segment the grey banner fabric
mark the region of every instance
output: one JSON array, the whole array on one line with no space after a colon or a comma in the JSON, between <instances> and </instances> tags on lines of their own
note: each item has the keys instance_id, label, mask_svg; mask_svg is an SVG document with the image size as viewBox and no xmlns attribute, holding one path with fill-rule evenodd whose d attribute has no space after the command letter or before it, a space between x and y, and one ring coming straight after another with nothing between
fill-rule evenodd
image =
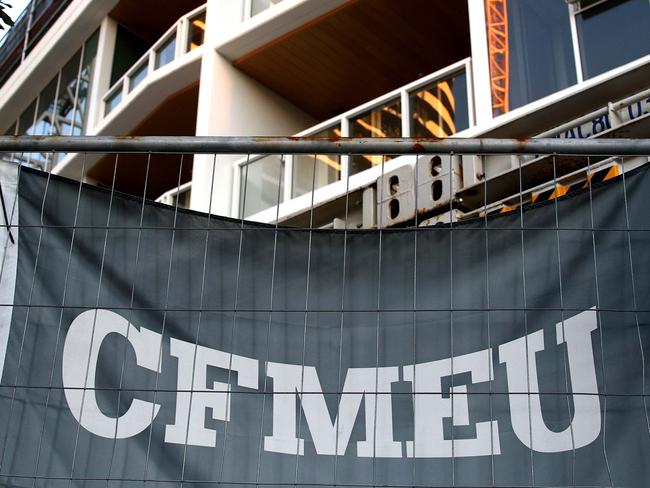
<instances>
[{"instance_id":1,"label":"grey banner fabric","mask_svg":"<svg viewBox=\"0 0 650 488\"><path fill-rule=\"evenodd\" d=\"M553 202L490 219L443 227L377 231L293 230L204 215L139 200L26 169L20 173L18 269L11 327L0 392L0 483L9 486L138 486L180 486L180 481L226 485L497 486L647 486L650 445L646 385L650 311L650 222L646 205L650 174L645 166L619 179L569 196Z\"/></svg>"}]
</instances>

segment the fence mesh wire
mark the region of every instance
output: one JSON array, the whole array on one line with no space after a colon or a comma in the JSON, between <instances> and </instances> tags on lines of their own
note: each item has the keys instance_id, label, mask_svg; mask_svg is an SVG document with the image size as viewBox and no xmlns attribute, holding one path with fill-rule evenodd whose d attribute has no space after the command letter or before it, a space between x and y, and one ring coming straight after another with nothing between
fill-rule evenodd
<instances>
[{"instance_id":1,"label":"fence mesh wire","mask_svg":"<svg viewBox=\"0 0 650 488\"><path fill-rule=\"evenodd\" d=\"M524 185L522 157L514 171L518 183L507 202L496 207L490 197L490 178L482 180L484 202L466 219L456 198L449 198L440 225L422 225L425 213L416 211L406 225L368 230L349 225L350 190L339 196L341 225L334 230L315 229L317 156L310 156L312 189L301 226L286 226L281 219L284 166L278 157L275 217L264 224L216 216L211 206L222 182L214 179L220 157L212 155L208 212L201 214L185 209L178 195L167 206L151 202L150 184L161 179L155 153L143 149L141 180L124 185L132 195L119 192L124 154L104 154L110 169L102 191L88 184L89 156L83 153L81 165L71 202L59 206L58 177L49 169L29 191L8 192L12 181L3 176L4 248L0 282L11 273L9 248L29 242L19 257L30 266L18 266L16 298L1 305L13 314L1 386L0 479L7 486L119 486L207 484L241 486L634 486L634 480L646 482L648 473L633 455L646 456L650 451L645 359L650 313L645 254L650 230L638 197L629 199L629 192L641 192L639 178L638 157L604 154L585 157L584 178L570 192L561 180L567 172L557 166L561 154L550 154L553 175L542 190L550 200L533 202L531 188ZM148 381L131 376L136 361L128 346L129 328L116 354L92 364L90 347L81 385L65 385L60 378L70 319L93 310L91 339L97 328L97 310L110 310L138 327L146 314L158 319L161 338L180 334L190 347L189 387L181 387L181 353L160 344ZM97 454L88 427L65 419L74 408L65 388L80 391L79 416L88 405L85 395L103 396L99 411L108 418L121 419L137 399L156 405L175 405L167 415L154 409L135 446L121 434L118 419ZM569 341L566 323L583 313L594 313L596 326L591 336L597 391L575 389L587 356L572 362L570 345L559 350L546 368L547 351ZM516 327L523 341L525 389L518 391L504 369L506 327ZM114 286L115 247L132 246L131 275L117 284L127 301L109 302L102 289ZM292 455L267 439L282 438L277 417L280 404L295 412L286 439L296 441ZM174 168L177 193L186 181L194 154L166 155L165 171ZM598 434L587 443L582 437L588 412L581 410L583 396L598 399ZM257 350L260 373L255 388L241 388L247 382L237 361ZM545 426L570 446L554 451L535 427L535 404L542 404ZM270 373L269 367L280 362L300 367L297 386L283 392L281 377ZM365 425L339 425L351 399L364 400ZM212 362L220 371L200 374L200 354L213 354L205 344L221 344L226 353ZM374 387L346 386L346 376L353 369L372 369ZM592 178L604 158L615 158L621 173L601 183ZM231 247L227 276L219 278L214 256L226 240ZM29 202L38 222L16 221L21 195L41 198ZM441 369L438 389L415 377L436 361ZM172 423L186 422L177 450L164 451ZM195 439L190 423L215 433L217 450ZM245 402L255 402L247 418L257 418L245 431L234 422ZM177 299L179 273L194 276L187 300ZM464 443L480 437L479 421L489 447L473 456ZM320 429L311 397L324 399L327 423ZM240 208L246 209L249 165L241 170ZM112 368L111 378L100 385L88 383L99 368ZM36 337L52 330L53 348L39 352ZM192 413L192 401L204 406L200 421L178 415L183 408ZM506 420L520 414L528 426L528 438ZM223 422L217 422L219 407L205 395L225 397ZM490 352L475 357L484 362L476 369L468 368L468 355L479 350ZM23 165L17 167L18 186L31 182L23 173L37 174ZM287 267L302 267L303 282L287 279ZM538 344L541 319L555 332ZM65 247L52 254L52 233L62 236ZM333 446L318 443L329 427L335 433ZM229 300L215 300L211 290L218 285L228 293ZM100 217L87 214L98 199L105 203ZM386 401L392 404L391 432L386 434ZM44 381L32 381L30 369L45 369ZM155 300L144 301L145 287L158 287ZM462 191L449 171L450 196ZM376 185L376 202L387 200L383 185ZM170 371L169 354L178 358L178 373ZM437 428L423 420L425 415L440 416ZM308 375L317 364L320 390ZM155 278L140 275L154 261ZM383 376L394 365L400 370L390 381ZM423 437L439 435L440 450ZM414 200L422 190L415 170ZM377 205L376 223L389 207ZM190 255L175 254L175 247L191 249ZM377 159L384 177L387 157ZM71 294L80 287L89 289L83 296ZM48 292L44 277L57 283ZM166 240L163 247L150 247L155 240ZM544 241L545 256L533 242ZM436 406L444 413L418 411ZM371 444L362 456L364 436ZM64 207L71 215L53 214ZM330 328L327 336L313 331ZM191 321L185 330L176 324Z\"/></svg>"}]
</instances>

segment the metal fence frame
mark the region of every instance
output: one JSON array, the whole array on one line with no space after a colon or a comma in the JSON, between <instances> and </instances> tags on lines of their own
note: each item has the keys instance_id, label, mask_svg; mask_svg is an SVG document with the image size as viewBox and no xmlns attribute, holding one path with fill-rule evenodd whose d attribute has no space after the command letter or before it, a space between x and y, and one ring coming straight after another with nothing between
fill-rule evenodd
<instances>
[{"instance_id":1,"label":"metal fence frame","mask_svg":"<svg viewBox=\"0 0 650 488\"><path fill-rule=\"evenodd\" d=\"M406 156L420 158L427 155L466 156L459 171L464 174L460 181L451 184L453 199L467 202L467 195L479 192L489 183L491 193L499 187L501 195L483 203L482 194L471 197L486 210L489 203L493 209L495 203L504 203L517 197L518 193L551 184L553 180L563 178L597 167L602 156L631 157L637 156L636 166L650 155L650 139L600 138L596 139L534 138L529 139L471 138L426 139L420 138L363 138L298 136L294 137L150 136L131 137L122 136L0 136L0 153L28 154L34 151L43 154L60 152L84 154L146 154L247 155L245 162L252 162L260 155L307 155L329 154L347 158L355 154ZM385 157L382 164L356 175L342 174L340 180L321 187L314 186L306 194L287 199L286 180L283 196L277 204L247 216L255 220L269 222L290 219L302 213L306 214L323 203L376 184L383 176L402 166L416 164L405 160L400 164ZM236 164L232 192L232 207L224 214L246 217L236 210L241 207L239 160ZM506 168L494 161L501 161L500 155L510 159ZM161 197L174 194L178 188L167 188ZM228 165L234 164L229 160L216 163ZM528 176L533 174L534 184L530 184ZM476 213L473 207L465 210Z\"/></svg>"},{"instance_id":2,"label":"metal fence frame","mask_svg":"<svg viewBox=\"0 0 650 488\"><path fill-rule=\"evenodd\" d=\"M308 138L232 137L140 137L136 138L120 137L23 137L0 137L0 152L45 152L56 151L71 152L126 153L132 152L181 154L186 153L226 154L259 153L282 154L399 154L421 155L426 154L505 154L536 155L543 154L551 156L558 154L565 155L598 156L608 155L625 156L650 156L650 139L606 139L577 141L557 139L534 139L530 140L508 139L455 139L437 140L405 139L337 139L333 140ZM557 232L558 274L560 281L561 314L566 311L562 294L562 276L559 259L560 253L559 235L560 229L557 213L557 203L555 203L556 227L548 230ZM637 328L639 327L636 315L643 307L637 307L637 293L632 279L633 289L634 311ZM627 200L625 200L625 208L627 244L631 248L629 241L631 232L627 215ZM594 250L594 266L597 270L592 210L592 226L581 230L591 231ZM519 229L514 229L515 233L521 231L522 260L524 264L524 225ZM524 288L524 314L531 309L526 305L525 276L525 269L522 264ZM286 229L280 228L277 224L265 229L276 234ZM232 232L243 235L245 228L243 222L241 227L233 226ZM167 284L168 291L171 278L172 259L170 256ZM555 159L553 156L553 173L550 183L556 184ZM417 257L414 261L414 290L416 289ZM487 313L499 309L491 307L489 294L487 300ZM126 480L147 483L158 483L162 480ZM414 229L414 247L417 252L417 233L421 229ZM381 277L381 238L379 244L379 274ZM380 307L380 280L377 292L377 311ZM645 406L647 399L644 376L644 390L641 394ZM452 231L460 230L451 225L446 229L452 236ZM305 305L305 325L307 320L308 293ZM488 228L486 216L486 256L488 256L487 245ZM535 481L531 461L531 482L534 487ZM62 478L71 482L78 479L73 477L74 469L69 478ZM416 299L414 294L413 313L418 310ZM523 221L523 204L517 211ZM491 466L492 483L494 487L494 465ZM101 481L125 481L109 477ZM43 479L37 476L35 471L34 477L24 477L32 480ZM314 200L312 191L311 207L313 219ZM252 484L263 486L272 483L258 482ZM599 313L605 309L598 305L595 313ZM486 278L489 283L489 267L486 267ZM192 481L182 479L172 481L181 483ZM276 251L274 246L273 261L275 267ZM454 458L452 453L452 477L455 472L453 466ZM501 394L490 389L489 395ZM289 486L299 486L296 474L296 481ZM631 265L633 257L631 251L628 257ZM237 264L241 258L241 242ZM109 198L113 198L114 190L112 187ZM205 276L205 255L204 257L203 276ZM519 169L520 174L523 165L520 160ZM415 227L419 223L416 212ZM623 188L625 191L625 176L623 176ZM144 209L145 199L142 195L142 205ZM220 480L214 483L229 484ZM450 312L455 311L450 302ZM296 458L296 473L298 468L298 458ZM100 229L106 229L107 236L109 225ZM608 394L603 392L606 403ZM343 252L345 264L346 247ZM591 197L591 182L588 186ZM343 231L352 230L345 226ZM272 301L269 313L273 311ZM453 317L450 326L453 331ZM337 391L336 394L340 396L343 392ZM348 203L346 199L346 219ZM104 250L106 246L106 238L104 238ZM273 297L273 284L270 295ZM603 453L606 448L603 440ZM303 369L305 363L303 350ZM560 397L567 394L559 392ZM100 278L98 295L101 288ZM380 325L378 317L377 331ZM492 463L495 455L492 451ZM605 414L608 409L605 403ZM310 483L299 483L308 486ZM449 249L453 249L452 241ZM453 277L453 269L449 271ZM238 291L239 282L235 286ZM70 255L73 253L71 244ZM347 486L343 483L337 486ZM342 306L341 314L345 311ZM606 471L610 471L609 464ZM59 478L45 478L55 480ZM175 206L178 210L178 201ZM28 307L35 306L30 303ZM485 185L489 180L484 180ZM417 192L417 180L415 187ZM531 460L533 453L531 448ZM316 486L321 484L310 484Z\"/></svg>"},{"instance_id":3,"label":"metal fence frame","mask_svg":"<svg viewBox=\"0 0 650 488\"><path fill-rule=\"evenodd\" d=\"M232 137L210 136L145 136L139 137L117 136L0 136L0 151L5 152L103 152L107 153L130 152L232 154L262 153L273 154L434 154L520 154L535 155L540 154L637 156L650 154L650 139L623 139L571 140L555 138L521 139L474 138L460 139L376 138L332 138L328 139L304 137Z\"/></svg>"}]
</instances>

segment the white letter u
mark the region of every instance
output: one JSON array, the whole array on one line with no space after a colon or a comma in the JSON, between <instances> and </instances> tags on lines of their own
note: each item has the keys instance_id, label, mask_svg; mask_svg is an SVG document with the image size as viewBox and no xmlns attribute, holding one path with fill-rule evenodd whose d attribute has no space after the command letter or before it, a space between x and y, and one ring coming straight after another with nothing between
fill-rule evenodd
<instances>
[{"instance_id":1,"label":"white letter u","mask_svg":"<svg viewBox=\"0 0 650 488\"><path fill-rule=\"evenodd\" d=\"M500 346L499 351L500 362L506 364L508 388L510 392L509 400L513 430L522 443L535 451L548 453L567 451L586 446L598 438L601 427L601 416L591 332L597 328L596 312L592 309L581 313L556 325L557 344L566 343L574 409L575 413L568 428L560 432L550 431L544 422L540 400L535 353L544 350L544 338L542 329L533 333ZM528 356L528 364L526 367L526 356ZM529 347L526 353L526 341Z\"/></svg>"}]
</instances>

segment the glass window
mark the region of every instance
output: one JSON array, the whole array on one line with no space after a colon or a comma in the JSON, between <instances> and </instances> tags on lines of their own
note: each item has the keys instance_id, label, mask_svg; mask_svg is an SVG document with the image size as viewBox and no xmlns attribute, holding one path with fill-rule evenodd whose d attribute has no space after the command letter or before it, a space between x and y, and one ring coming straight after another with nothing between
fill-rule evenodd
<instances>
[{"instance_id":1,"label":"glass window","mask_svg":"<svg viewBox=\"0 0 650 488\"><path fill-rule=\"evenodd\" d=\"M52 135L71 135L74 119L74 107L78 83L79 68L81 57L81 50L79 50L63 68L61 72L57 97L53 115L53 120ZM65 157L65 153L58 152L52 155L53 161L53 165Z\"/></svg>"},{"instance_id":2,"label":"glass window","mask_svg":"<svg viewBox=\"0 0 650 488\"><path fill-rule=\"evenodd\" d=\"M274 5L280 3L281 0L251 0L251 16L254 16Z\"/></svg>"},{"instance_id":3,"label":"glass window","mask_svg":"<svg viewBox=\"0 0 650 488\"><path fill-rule=\"evenodd\" d=\"M59 76L57 75L52 79L39 95L37 111L34 130L34 135L51 135L53 130L53 115L56 98L57 85Z\"/></svg>"},{"instance_id":4,"label":"glass window","mask_svg":"<svg viewBox=\"0 0 650 488\"><path fill-rule=\"evenodd\" d=\"M73 118L74 106L77 89L77 80L79 72L79 65L82 51L78 51L66 65L62 68L54 117L54 121L53 134L60 135L68 135L72 133Z\"/></svg>"},{"instance_id":5,"label":"glass window","mask_svg":"<svg viewBox=\"0 0 650 488\"><path fill-rule=\"evenodd\" d=\"M88 107L87 102L97 49L98 30L86 41L83 51L83 60L80 50L65 64L61 70L47 85L39 95L19 117L15 134L26 135L80 135L85 133ZM58 152L54 157L51 153L25 155L22 159L23 163L37 166L46 169L66 155Z\"/></svg>"},{"instance_id":6,"label":"glass window","mask_svg":"<svg viewBox=\"0 0 650 488\"><path fill-rule=\"evenodd\" d=\"M443 138L453 135L469 127L466 74L463 72L449 78L437 81L417 91L410 94L411 128L411 137L417 137L428 138L432 137Z\"/></svg>"},{"instance_id":7,"label":"glass window","mask_svg":"<svg viewBox=\"0 0 650 488\"><path fill-rule=\"evenodd\" d=\"M206 14L205 11L200 13L196 16L190 19L189 24L189 33L188 40L186 48L188 52L200 46L204 43L205 27Z\"/></svg>"},{"instance_id":8,"label":"glass window","mask_svg":"<svg viewBox=\"0 0 650 488\"><path fill-rule=\"evenodd\" d=\"M106 98L105 103L105 115L108 115L120 102L122 98L122 94L123 90L121 84L118 89Z\"/></svg>"},{"instance_id":9,"label":"glass window","mask_svg":"<svg viewBox=\"0 0 650 488\"><path fill-rule=\"evenodd\" d=\"M17 134L22 135L34 135L34 122L36 106L36 100L34 100L21 115L18 121L18 125Z\"/></svg>"},{"instance_id":10,"label":"glass window","mask_svg":"<svg viewBox=\"0 0 650 488\"><path fill-rule=\"evenodd\" d=\"M33 128L33 135L42 136L52 135L54 129L53 116L54 116L58 81L59 75L55 76L41 92L38 98L35 122ZM31 156L31 164L43 170L48 170L51 163L52 155L51 151L46 153L33 153Z\"/></svg>"},{"instance_id":11,"label":"glass window","mask_svg":"<svg viewBox=\"0 0 650 488\"><path fill-rule=\"evenodd\" d=\"M565 0L522 0L503 2L492 0L485 0L493 113L496 116L527 104L576 83L576 75L570 26L569 11ZM504 12L503 5L507 5Z\"/></svg>"},{"instance_id":12,"label":"glass window","mask_svg":"<svg viewBox=\"0 0 650 488\"><path fill-rule=\"evenodd\" d=\"M155 70L169 63L174 60L175 55L176 43L176 37L174 32L169 39L166 40L161 46L156 49L155 56Z\"/></svg>"},{"instance_id":13,"label":"glass window","mask_svg":"<svg viewBox=\"0 0 650 488\"><path fill-rule=\"evenodd\" d=\"M321 155L295 154L293 158L292 183L292 198L299 196L312 191L312 185L314 189L319 188L334 182L340 180L341 168L340 156L333 154ZM341 131L339 126L325 129L309 136L317 138L336 138L341 136Z\"/></svg>"},{"instance_id":14,"label":"glass window","mask_svg":"<svg viewBox=\"0 0 650 488\"><path fill-rule=\"evenodd\" d=\"M269 155L256 160L240 168L241 173L240 194L240 216L247 217L261 211L274 206L278 203L278 192L281 203L283 200L283 189L284 161L282 157L277 155Z\"/></svg>"},{"instance_id":15,"label":"glass window","mask_svg":"<svg viewBox=\"0 0 650 488\"><path fill-rule=\"evenodd\" d=\"M401 104L399 99L394 99L369 111L353 117L350 120L350 137L401 137ZM382 164L382 161L386 161L393 158L391 156L373 155L355 155L350 157L350 174L356 174L373 166Z\"/></svg>"},{"instance_id":16,"label":"glass window","mask_svg":"<svg viewBox=\"0 0 650 488\"><path fill-rule=\"evenodd\" d=\"M142 64L132 72L132 73L129 77L129 91L131 91L135 88L146 78L148 71L148 58L146 58Z\"/></svg>"},{"instance_id":17,"label":"glass window","mask_svg":"<svg viewBox=\"0 0 650 488\"><path fill-rule=\"evenodd\" d=\"M644 56L650 53L650 0L610 0L605 2L590 6L582 2L583 10L576 15L576 21L580 45L580 51L584 78L587 79Z\"/></svg>"},{"instance_id":18,"label":"glass window","mask_svg":"<svg viewBox=\"0 0 650 488\"><path fill-rule=\"evenodd\" d=\"M71 135L81 135L86 133L88 114L88 96L90 91L97 49L98 31L96 31L85 43L84 53L82 63L79 79L79 84L76 97L77 97L74 121Z\"/></svg>"}]
</instances>

